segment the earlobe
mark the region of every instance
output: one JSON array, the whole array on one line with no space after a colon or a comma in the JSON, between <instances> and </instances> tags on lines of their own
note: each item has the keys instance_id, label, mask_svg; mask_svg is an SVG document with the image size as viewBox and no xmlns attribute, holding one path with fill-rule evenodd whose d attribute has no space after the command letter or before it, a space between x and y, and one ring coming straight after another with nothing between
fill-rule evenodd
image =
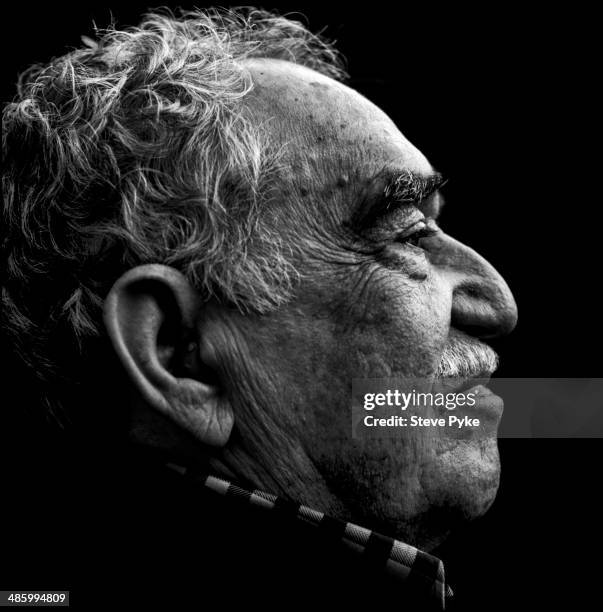
<instances>
[{"instance_id":1,"label":"earlobe","mask_svg":"<svg viewBox=\"0 0 603 612\"><path fill-rule=\"evenodd\" d=\"M114 285L106 298L104 306L104 322L113 347L125 370L128 377L146 405L167 417L202 443L213 446L222 446L227 442L234 422L232 410L213 380L204 376L205 369L199 364L201 339L196 322L200 311L200 301L196 291L180 272L167 266L152 264L137 267L125 273Z\"/></svg>"}]
</instances>

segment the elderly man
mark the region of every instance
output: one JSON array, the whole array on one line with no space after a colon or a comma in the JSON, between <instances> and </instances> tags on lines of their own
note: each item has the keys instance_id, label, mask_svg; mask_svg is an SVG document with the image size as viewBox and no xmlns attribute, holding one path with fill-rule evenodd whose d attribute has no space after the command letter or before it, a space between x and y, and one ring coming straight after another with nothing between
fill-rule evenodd
<instances>
[{"instance_id":1,"label":"elderly man","mask_svg":"<svg viewBox=\"0 0 603 612\"><path fill-rule=\"evenodd\" d=\"M225 12L204 11L180 16L150 15L137 28L103 33L99 40L24 75L18 98L4 110L3 325L30 403L108 457L124 430L133 444L148 451L148 464L169 464L157 478L174 498L159 523L149 523L135 540L140 588L158 589L161 580L190 592L213 592L230 601L277 600L279 584L297 601L322 603L397 598L402 609L442 609L447 589L442 564L428 553L460 522L481 515L495 499L499 472L495 425L485 437L434 435L421 427L398 437L355 439L352 435L350 405L352 379L417 377L434 381L448 374L489 375L496 366L496 355L483 341L510 332L516 323L516 306L504 279L480 256L437 226L442 178L381 110L345 84L335 51L296 22L257 11ZM127 519L133 534L145 520L146 510Z\"/></svg>"}]
</instances>

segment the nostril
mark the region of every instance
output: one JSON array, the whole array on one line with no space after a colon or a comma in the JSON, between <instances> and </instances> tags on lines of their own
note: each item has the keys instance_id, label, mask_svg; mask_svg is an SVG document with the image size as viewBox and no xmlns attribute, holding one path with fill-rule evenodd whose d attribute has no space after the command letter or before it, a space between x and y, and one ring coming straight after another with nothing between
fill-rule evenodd
<instances>
[{"instance_id":1,"label":"nostril","mask_svg":"<svg viewBox=\"0 0 603 612\"><path fill-rule=\"evenodd\" d=\"M492 328L491 326L487 325L469 325L463 324L461 325L457 322L453 322L452 325L454 327L461 330L468 335L483 340L487 340L495 338L499 336L499 333Z\"/></svg>"},{"instance_id":2,"label":"nostril","mask_svg":"<svg viewBox=\"0 0 603 612\"><path fill-rule=\"evenodd\" d=\"M475 337L483 339L490 339L506 335L512 331L517 321L517 311L513 297L501 291L495 291L488 287L479 287L474 284L468 285L455 289L453 296L451 319L451 325Z\"/></svg>"},{"instance_id":3,"label":"nostril","mask_svg":"<svg viewBox=\"0 0 603 612\"><path fill-rule=\"evenodd\" d=\"M456 288L454 292L455 296L459 295L463 295L467 297L472 298L478 299L483 297L483 291L476 286L472 284L470 285L466 285Z\"/></svg>"},{"instance_id":4,"label":"nostril","mask_svg":"<svg viewBox=\"0 0 603 612\"><path fill-rule=\"evenodd\" d=\"M453 296L453 300L451 316L451 325L456 328L470 335L481 338L495 333L496 323L496 313L489 303L472 291L473 296L466 292L458 293Z\"/></svg>"}]
</instances>

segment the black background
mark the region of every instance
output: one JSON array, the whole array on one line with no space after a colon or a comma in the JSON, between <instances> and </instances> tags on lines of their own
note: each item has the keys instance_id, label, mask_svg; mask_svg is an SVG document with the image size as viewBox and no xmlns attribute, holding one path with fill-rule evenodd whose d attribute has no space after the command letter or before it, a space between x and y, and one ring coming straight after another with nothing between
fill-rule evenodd
<instances>
[{"instance_id":1,"label":"black background","mask_svg":"<svg viewBox=\"0 0 603 612\"><path fill-rule=\"evenodd\" d=\"M527 11L510 5L450 10L430 3L417 10L400 4L387 8L374 2L355 9L323 4L320 8L301 4L279 5L279 11L301 11L314 31L324 27L346 57L353 86L382 107L405 133L450 180L445 190L447 204L442 219L443 228L487 257L507 280L517 299L520 317L515 333L495 345L502 358L500 377L601 377L599 351L601 333L599 225L601 219L594 103L597 77L593 17L576 6L563 10ZM600 440L500 440L503 476L497 500L488 515L453 536L441 551L458 596L457 609L496 609L518 604L521 609L545 609L546 605L562 600L585 603L598 586L600 538ZM80 34L93 35L92 22L105 27L113 16L119 26L136 24L148 3L81 3L77 6L15 6L4 17L3 101L12 98L17 73L35 61L45 61L79 44ZM53 568L19 557L12 570L39 572L48 587ZM32 511L12 530L23 530L41 514ZM55 576L55 585L79 589L68 577ZM33 573L15 587L31 585ZM82 528L81 518L73 517L74 528ZM39 525L35 531L41 538L45 532Z\"/></svg>"}]
</instances>

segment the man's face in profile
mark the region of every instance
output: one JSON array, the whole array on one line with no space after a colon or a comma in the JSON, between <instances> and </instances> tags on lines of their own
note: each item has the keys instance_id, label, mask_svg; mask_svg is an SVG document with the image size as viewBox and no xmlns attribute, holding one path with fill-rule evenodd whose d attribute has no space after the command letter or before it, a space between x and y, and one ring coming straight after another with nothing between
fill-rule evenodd
<instances>
[{"instance_id":1,"label":"man's face in profile","mask_svg":"<svg viewBox=\"0 0 603 612\"><path fill-rule=\"evenodd\" d=\"M122 431L115 421L128 415L131 439L224 477L429 548L461 520L480 515L494 499L499 475L496 432L501 410L495 401L479 414L486 427L477 435L452 433L449 428L408 428L396 436L352 438L351 392L353 379L422 379L436 387L453 376L486 378L496 368L496 355L484 341L509 332L517 322L516 306L506 283L484 259L443 232L437 225L442 178L385 114L358 93L336 80L342 75L334 50L295 22L252 10L247 17L218 12L176 18L152 15L125 35L116 30L28 76L18 99L3 111L3 146L12 153L6 178L8 281L4 287L15 353L38 382L32 395L49 414L78 417L81 430L104 442L103 428Z\"/></svg>"},{"instance_id":2,"label":"man's face in profile","mask_svg":"<svg viewBox=\"0 0 603 612\"><path fill-rule=\"evenodd\" d=\"M226 310L215 312L214 341L229 361L229 397L234 407L236 431L215 462L227 470L242 471L270 490L280 490L307 504L348 515L426 546L436 544L457 521L482 514L492 502L498 485L499 469L496 432L500 411L484 416L489 428L488 437L456 439L429 429L413 429L396 438L357 440L351 439L350 386L353 378L435 377L446 350L461 360L468 353L481 355L481 369L466 373L473 376L490 375L496 356L480 340L508 333L516 323L516 307L506 283L484 259L440 230L435 222L442 202L437 190L439 178L423 154L410 144L385 114L350 88L304 67L277 60L247 60L255 87L244 103L251 119L268 127L272 146L282 150L272 201L262 218L277 230L300 275L294 299L274 312L261 317L246 317Z\"/></svg>"}]
</instances>

